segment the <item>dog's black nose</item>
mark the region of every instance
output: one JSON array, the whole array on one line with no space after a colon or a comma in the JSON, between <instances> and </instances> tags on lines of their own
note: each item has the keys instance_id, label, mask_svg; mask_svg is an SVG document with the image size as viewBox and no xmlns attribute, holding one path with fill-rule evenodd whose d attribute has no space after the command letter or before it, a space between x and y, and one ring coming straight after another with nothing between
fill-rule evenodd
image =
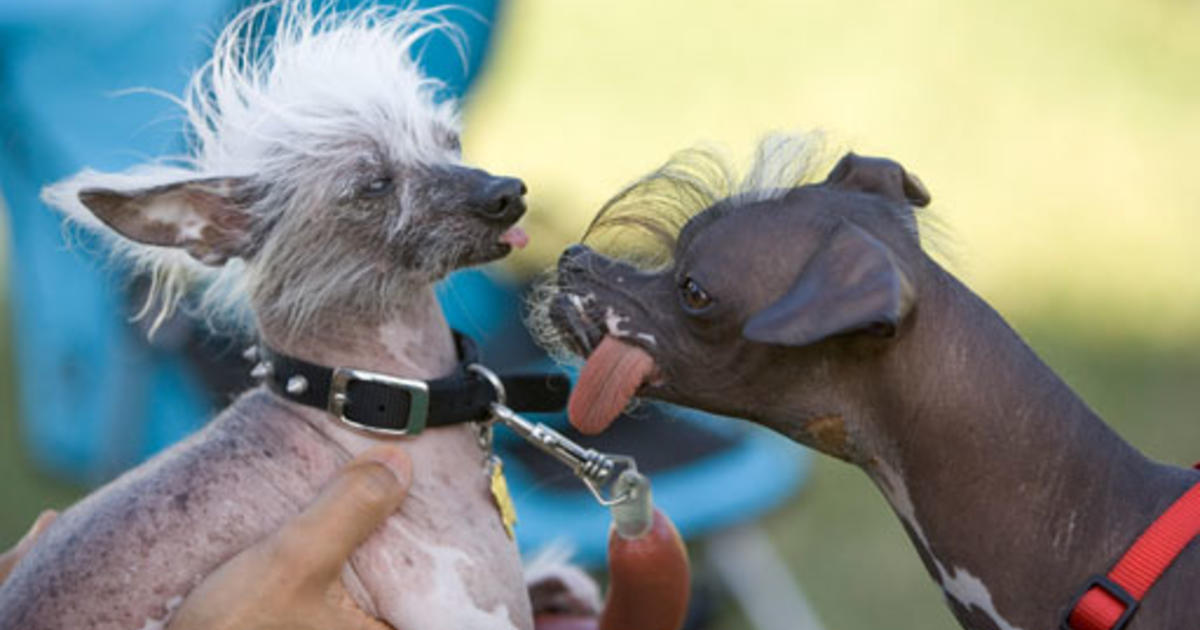
<instances>
[{"instance_id":1,"label":"dog's black nose","mask_svg":"<svg viewBox=\"0 0 1200 630\"><path fill-rule=\"evenodd\" d=\"M585 245L576 243L570 246L564 250L558 261L557 267L560 274L567 275L584 272L589 265L588 260L594 257L595 253L592 249Z\"/></svg>"},{"instance_id":2,"label":"dog's black nose","mask_svg":"<svg viewBox=\"0 0 1200 630\"><path fill-rule=\"evenodd\" d=\"M558 267L563 270L578 267L583 259L589 255L592 250L588 247L580 243L576 243L566 248L560 257L558 263Z\"/></svg>"},{"instance_id":3,"label":"dog's black nose","mask_svg":"<svg viewBox=\"0 0 1200 630\"><path fill-rule=\"evenodd\" d=\"M580 243L576 243L571 245L565 249L560 259L560 262L566 262L579 259L590 254L592 250L588 247Z\"/></svg>"},{"instance_id":4,"label":"dog's black nose","mask_svg":"<svg viewBox=\"0 0 1200 630\"><path fill-rule=\"evenodd\" d=\"M471 207L477 214L489 220L509 223L514 222L524 214L526 207L523 197L528 190L522 180L511 177L489 177L475 192L471 201Z\"/></svg>"}]
</instances>

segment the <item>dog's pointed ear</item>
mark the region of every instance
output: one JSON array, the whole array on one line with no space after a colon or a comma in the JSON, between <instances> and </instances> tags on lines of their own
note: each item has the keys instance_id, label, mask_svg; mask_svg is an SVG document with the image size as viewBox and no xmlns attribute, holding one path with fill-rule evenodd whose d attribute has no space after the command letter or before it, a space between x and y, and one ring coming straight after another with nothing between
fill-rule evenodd
<instances>
[{"instance_id":1,"label":"dog's pointed ear","mask_svg":"<svg viewBox=\"0 0 1200 630\"><path fill-rule=\"evenodd\" d=\"M890 159L860 156L851 152L845 155L835 166L823 184L832 187L877 194L896 201L919 207L926 207L931 201L930 194L919 178L913 174L908 172L898 163Z\"/></svg>"},{"instance_id":2,"label":"dog's pointed ear","mask_svg":"<svg viewBox=\"0 0 1200 630\"><path fill-rule=\"evenodd\" d=\"M855 332L864 332L878 336L892 336L912 306L915 296L912 282L897 264L891 251L885 244L853 224L845 222L832 233L808 262L786 294L751 317L743 327L743 336L751 341L788 346L803 346L837 335Z\"/></svg>"},{"instance_id":3,"label":"dog's pointed ear","mask_svg":"<svg viewBox=\"0 0 1200 630\"><path fill-rule=\"evenodd\" d=\"M230 258L248 255L251 241L251 216L248 211L250 200L246 179L241 178L207 178L182 181L148 188L121 189L89 186L78 191L78 199L94 216L114 231L135 242L155 246L180 248L202 263L210 265L221 265Z\"/></svg>"}]
</instances>

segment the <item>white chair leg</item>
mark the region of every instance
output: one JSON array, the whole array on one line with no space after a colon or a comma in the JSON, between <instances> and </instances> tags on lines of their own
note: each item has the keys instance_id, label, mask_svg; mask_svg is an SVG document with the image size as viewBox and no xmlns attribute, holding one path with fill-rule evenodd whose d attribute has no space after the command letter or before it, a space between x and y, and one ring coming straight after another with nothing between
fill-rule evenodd
<instances>
[{"instance_id":1,"label":"white chair leg","mask_svg":"<svg viewBox=\"0 0 1200 630\"><path fill-rule=\"evenodd\" d=\"M708 537L706 541L706 561L732 594L756 630L824 630L811 606L789 569L780 559L779 554L763 529L753 524L737 526Z\"/></svg>"}]
</instances>

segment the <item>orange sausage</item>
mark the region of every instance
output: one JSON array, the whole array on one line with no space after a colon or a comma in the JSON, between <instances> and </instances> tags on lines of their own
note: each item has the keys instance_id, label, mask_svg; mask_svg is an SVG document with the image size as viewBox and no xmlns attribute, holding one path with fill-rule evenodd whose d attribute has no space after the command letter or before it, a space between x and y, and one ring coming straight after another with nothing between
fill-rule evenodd
<instances>
[{"instance_id":1,"label":"orange sausage","mask_svg":"<svg viewBox=\"0 0 1200 630\"><path fill-rule=\"evenodd\" d=\"M690 594L690 572L687 554L681 538L669 518L655 509L653 525L647 533L636 539L623 539L613 527L610 533L608 556L610 583L605 605L599 621L593 617L557 614L542 614L535 617L535 630L678 630L684 622Z\"/></svg>"},{"instance_id":2,"label":"orange sausage","mask_svg":"<svg viewBox=\"0 0 1200 630\"><path fill-rule=\"evenodd\" d=\"M684 622L690 594L690 572L687 554L682 540L669 518L656 509L653 524L649 532L637 539L624 539L613 529L610 534L608 557L610 584L599 626L600 630L678 630Z\"/></svg>"}]
</instances>

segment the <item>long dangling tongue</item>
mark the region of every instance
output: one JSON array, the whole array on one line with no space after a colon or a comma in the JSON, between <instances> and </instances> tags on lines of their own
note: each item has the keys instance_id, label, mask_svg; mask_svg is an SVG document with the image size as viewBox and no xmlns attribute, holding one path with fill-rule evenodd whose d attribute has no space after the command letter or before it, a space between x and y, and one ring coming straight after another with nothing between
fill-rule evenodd
<instances>
[{"instance_id":1,"label":"long dangling tongue","mask_svg":"<svg viewBox=\"0 0 1200 630\"><path fill-rule=\"evenodd\" d=\"M643 350L609 335L605 337L589 357L581 372L568 404L569 419L572 425L582 433L591 435L600 433L612 423L626 406L638 388L656 368L651 356Z\"/></svg>"}]
</instances>

